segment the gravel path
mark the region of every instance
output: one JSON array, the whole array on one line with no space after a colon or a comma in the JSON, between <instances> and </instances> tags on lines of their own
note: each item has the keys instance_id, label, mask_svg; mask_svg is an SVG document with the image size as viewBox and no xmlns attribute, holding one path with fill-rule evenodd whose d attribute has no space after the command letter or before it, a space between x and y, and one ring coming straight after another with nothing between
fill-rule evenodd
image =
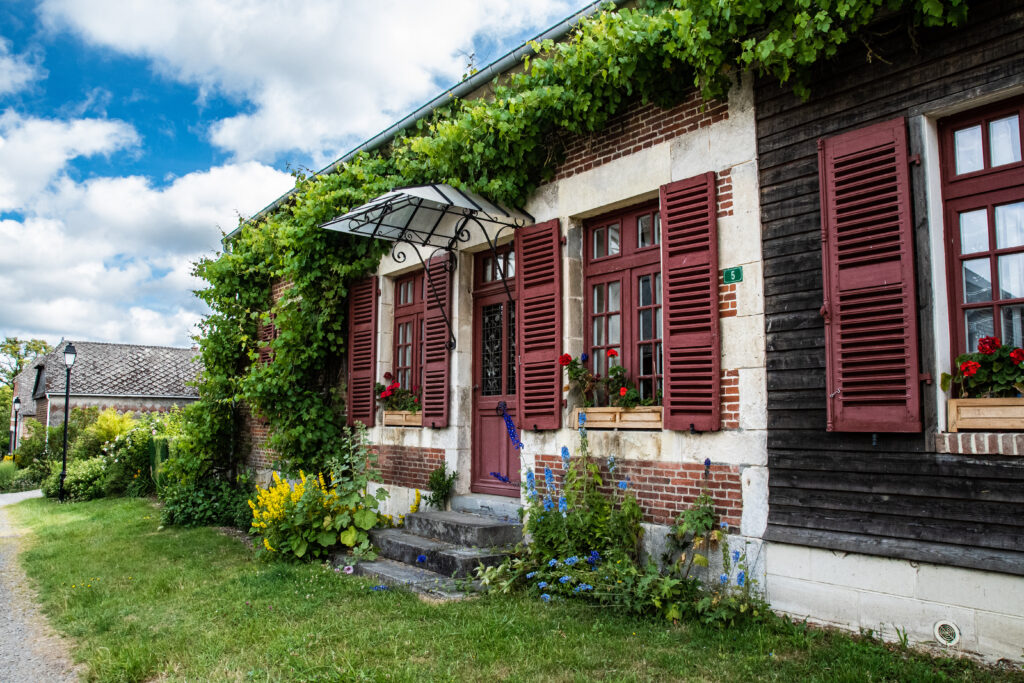
<instances>
[{"instance_id":1,"label":"gravel path","mask_svg":"<svg viewBox=\"0 0 1024 683\"><path fill-rule=\"evenodd\" d=\"M16 559L21 532L11 526L4 506L29 498L42 497L39 490L18 493L0 494L0 682L5 683L38 683L54 681L77 681L78 677L70 656L68 643L56 635L38 609L34 601L35 595Z\"/></svg>"}]
</instances>

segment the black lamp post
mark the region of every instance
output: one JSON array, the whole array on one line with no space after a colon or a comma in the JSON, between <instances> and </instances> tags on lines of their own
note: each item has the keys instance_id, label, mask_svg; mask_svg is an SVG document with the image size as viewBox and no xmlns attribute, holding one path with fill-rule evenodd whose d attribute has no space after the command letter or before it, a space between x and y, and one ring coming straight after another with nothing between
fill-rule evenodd
<instances>
[{"instance_id":1,"label":"black lamp post","mask_svg":"<svg viewBox=\"0 0 1024 683\"><path fill-rule=\"evenodd\" d=\"M70 341L64 349L64 360L66 368L65 398L64 415L63 446L63 454L62 469L59 482L58 500L63 502L64 498L64 484L66 476L69 407L70 385L71 370L76 360L76 349Z\"/></svg>"},{"instance_id":2,"label":"black lamp post","mask_svg":"<svg viewBox=\"0 0 1024 683\"><path fill-rule=\"evenodd\" d=\"M20 397L15 397L13 401L14 421L14 428L9 450L12 455L16 448L18 421L21 404Z\"/></svg>"}]
</instances>

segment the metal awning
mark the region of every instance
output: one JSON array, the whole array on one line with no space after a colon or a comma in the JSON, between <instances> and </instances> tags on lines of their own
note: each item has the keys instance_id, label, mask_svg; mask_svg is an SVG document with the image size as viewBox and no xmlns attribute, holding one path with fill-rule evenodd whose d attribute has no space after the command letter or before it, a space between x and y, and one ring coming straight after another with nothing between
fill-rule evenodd
<instances>
[{"instance_id":1,"label":"metal awning","mask_svg":"<svg viewBox=\"0 0 1024 683\"><path fill-rule=\"evenodd\" d=\"M447 275L454 272L457 261L452 255L459 243L468 243L472 237L471 223L479 228L498 264L503 271L502 260L497 258L497 240L503 230L523 227L534 223L534 218L524 211L510 209L476 194L444 184L430 184L393 190L339 217L322 224L321 228L367 237L393 241L392 257L398 264L407 260L404 246L410 246L423 266L432 299L440 312L448 331L447 347L454 350L456 343L455 335L444 304L439 298L434 280L438 268ZM502 280L509 302L514 300L503 272ZM448 258L438 261L432 257L440 251L446 251ZM432 252L426 259L420 249Z\"/></svg>"},{"instance_id":2,"label":"metal awning","mask_svg":"<svg viewBox=\"0 0 1024 683\"><path fill-rule=\"evenodd\" d=\"M470 240L469 223L477 223L490 243L503 228L515 228L532 224L534 220L528 213L502 206L474 193L458 189L446 184L431 184L393 190L339 217L322 224L322 228L385 240L407 243L414 246L439 248L451 251L456 244Z\"/></svg>"}]
</instances>

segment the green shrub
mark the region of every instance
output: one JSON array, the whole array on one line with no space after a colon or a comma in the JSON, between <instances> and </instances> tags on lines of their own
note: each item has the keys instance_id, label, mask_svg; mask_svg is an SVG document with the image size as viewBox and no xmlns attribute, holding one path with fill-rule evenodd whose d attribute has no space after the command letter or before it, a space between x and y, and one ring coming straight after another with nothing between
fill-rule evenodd
<instances>
[{"instance_id":1,"label":"green shrub","mask_svg":"<svg viewBox=\"0 0 1024 683\"><path fill-rule=\"evenodd\" d=\"M64 486L66 500L81 501L91 500L103 496L106 471L106 461L102 456L85 460L68 462ZM61 463L54 461L51 472L42 485L43 494L49 497L58 497L59 489Z\"/></svg>"},{"instance_id":2,"label":"green shrub","mask_svg":"<svg viewBox=\"0 0 1024 683\"><path fill-rule=\"evenodd\" d=\"M151 466L151 452L153 436L152 422L147 420L135 426L126 434L116 437L113 442L108 442L104 456L107 461L107 473L104 484L105 496L121 495L128 495L134 497L151 494L155 491L155 483Z\"/></svg>"},{"instance_id":3,"label":"green shrub","mask_svg":"<svg viewBox=\"0 0 1024 683\"><path fill-rule=\"evenodd\" d=\"M0 463L0 492L5 492L12 491L11 484L13 480L17 477L19 470L16 464L12 461L4 461Z\"/></svg>"},{"instance_id":4,"label":"green shrub","mask_svg":"<svg viewBox=\"0 0 1024 683\"><path fill-rule=\"evenodd\" d=\"M458 472L454 471L448 474L444 462L441 465L430 473L428 480L428 486L430 493L426 499L428 503L436 509L441 510L445 510L454 490L454 483L458 476Z\"/></svg>"},{"instance_id":5,"label":"green shrub","mask_svg":"<svg viewBox=\"0 0 1024 683\"><path fill-rule=\"evenodd\" d=\"M220 477L213 477L200 481L176 482L163 487L159 493L164 505L161 512L162 524L188 527L199 526L230 526L245 530L249 529L253 514L248 503L253 494L253 486L246 475L241 475L233 482Z\"/></svg>"}]
</instances>

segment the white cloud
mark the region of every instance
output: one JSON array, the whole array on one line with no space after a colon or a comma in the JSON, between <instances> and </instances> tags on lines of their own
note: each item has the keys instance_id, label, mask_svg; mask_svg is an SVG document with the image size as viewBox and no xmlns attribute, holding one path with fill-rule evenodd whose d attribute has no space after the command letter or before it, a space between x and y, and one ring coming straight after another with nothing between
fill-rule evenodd
<instances>
[{"instance_id":1,"label":"white cloud","mask_svg":"<svg viewBox=\"0 0 1024 683\"><path fill-rule=\"evenodd\" d=\"M438 92L438 83L451 84L462 75L475 37L508 36L525 29L543 29L583 3L566 0L447 0L443 3L394 0L366 3L311 0L301 3L284 3L274 0L185 0L174 3L154 3L143 0L43 0L40 14L51 29L70 29L86 41L150 60L165 77L199 86L201 97L213 93L239 98L252 106L248 111L216 122L210 132L213 143L243 159L273 159L284 152L302 152L319 164L333 160L345 148L381 130Z\"/></svg>"},{"instance_id":2,"label":"white cloud","mask_svg":"<svg viewBox=\"0 0 1024 683\"><path fill-rule=\"evenodd\" d=\"M27 117L9 109L0 115L0 211L22 209L30 204L60 176L71 159L110 153L137 145L139 138L133 126L121 121L101 119L84 119L58 120Z\"/></svg>"},{"instance_id":3,"label":"white cloud","mask_svg":"<svg viewBox=\"0 0 1024 683\"><path fill-rule=\"evenodd\" d=\"M6 335L62 337L149 344L186 345L205 307L191 292L202 284L191 275L191 261L219 247L217 225L228 231L236 225L239 212L251 215L292 185L292 176L253 161L188 174L159 189L143 177L97 178L78 184L62 174L55 184L37 194L22 219L0 220L0 290L9 294L0 298L0 329Z\"/></svg>"},{"instance_id":4,"label":"white cloud","mask_svg":"<svg viewBox=\"0 0 1024 683\"><path fill-rule=\"evenodd\" d=\"M10 42L0 36L0 96L19 92L32 82L45 77L45 71L22 55L10 55Z\"/></svg>"}]
</instances>

